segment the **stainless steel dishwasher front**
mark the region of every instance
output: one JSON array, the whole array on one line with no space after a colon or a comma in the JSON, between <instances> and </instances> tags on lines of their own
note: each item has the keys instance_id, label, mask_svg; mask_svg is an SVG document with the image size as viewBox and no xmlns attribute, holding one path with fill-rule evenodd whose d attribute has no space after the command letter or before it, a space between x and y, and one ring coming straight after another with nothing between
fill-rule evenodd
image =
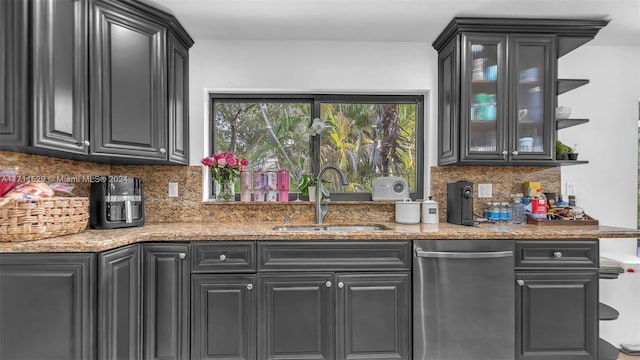
<instances>
[{"instance_id":1,"label":"stainless steel dishwasher front","mask_svg":"<svg viewBox=\"0 0 640 360\"><path fill-rule=\"evenodd\" d=\"M413 249L413 360L513 360L515 356L514 336L515 328L514 242L510 240L415 240Z\"/></svg>"}]
</instances>

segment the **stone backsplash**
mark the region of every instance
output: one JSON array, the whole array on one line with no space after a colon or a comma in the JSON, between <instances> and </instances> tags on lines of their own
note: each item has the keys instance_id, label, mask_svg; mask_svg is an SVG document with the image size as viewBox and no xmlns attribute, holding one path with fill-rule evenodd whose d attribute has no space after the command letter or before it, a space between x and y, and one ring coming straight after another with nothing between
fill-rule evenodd
<instances>
[{"instance_id":1,"label":"stone backsplash","mask_svg":"<svg viewBox=\"0 0 640 360\"><path fill-rule=\"evenodd\" d=\"M13 168L25 179L32 178L49 183L62 181L74 183L76 196L89 196L90 182L85 180L91 175L119 175L138 176L143 180L145 195L145 215L147 223L202 221L210 222L216 226L230 226L223 223L234 223L241 226L243 220L260 221L284 221L288 217L292 223L314 223L314 205L308 202L270 203L241 203L223 204L202 202L202 166L147 165L114 165L79 161L5 151L0 151L0 168ZM441 221L446 221L446 183L464 180L474 183L474 193L477 194L477 183L492 183L494 197L489 200L474 198L474 213L481 213L486 201L507 201L510 194L522 191L522 183L529 181L540 181L544 191L560 192L560 167L529 167L448 166L431 168L431 195L440 205ZM395 204L391 202L337 202L330 205L331 210L324 221L333 223L386 222L394 220ZM178 182L179 197L173 198L168 197L168 182Z\"/></svg>"}]
</instances>

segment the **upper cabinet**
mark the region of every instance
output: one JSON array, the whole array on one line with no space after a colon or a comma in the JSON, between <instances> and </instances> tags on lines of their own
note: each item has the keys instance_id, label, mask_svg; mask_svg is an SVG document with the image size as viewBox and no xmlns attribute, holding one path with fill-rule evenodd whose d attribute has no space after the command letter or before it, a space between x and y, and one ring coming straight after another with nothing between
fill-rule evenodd
<instances>
[{"instance_id":1,"label":"upper cabinet","mask_svg":"<svg viewBox=\"0 0 640 360\"><path fill-rule=\"evenodd\" d=\"M32 57L31 79L32 99L31 113L33 146L45 149L58 150L80 154L87 154L89 149L88 127L88 64L87 60L88 44L87 39L88 5L85 1L65 0L39 0L31 2L31 34L30 49Z\"/></svg>"},{"instance_id":2,"label":"upper cabinet","mask_svg":"<svg viewBox=\"0 0 640 360\"><path fill-rule=\"evenodd\" d=\"M592 39L607 22L600 20L558 20L536 19L480 18L454 18L432 45L438 52L438 143L439 165L459 164L480 165L558 165L555 156L556 129L576 124L555 122L556 95L584 84L584 80L557 80L557 58Z\"/></svg>"},{"instance_id":3,"label":"upper cabinet","mask_svg":"<svg viewBox=\"0 0 640 360\"><path fill-rule=\"evenodd\" d=\"M0 2L0 146L5 147L17 147L27 142L29 129L27 125L28 73L27 63L28 59L28 52L27 48L28 40L28 11L27 2L22 0L6 0Z\"/></svg>"},{"instance_id":4,"label":"upper cabinet","mask_svg":"<svg viewBox=\"0 0 640 360\"><path fill-rule=\"evenodd\" d=\"M29 113L23 117L27 131L12 124L0 124L0 142L5 149L72 157L89 160L140 163L188 163L188 50L194 42L173 16L133 0L104 1L100 0L33 0L24 23L32 36L24 38L28 48L22 62L32 64L28 70L30 83L29 92L16 98L28 104ZM20 62L6 62L0 74L9 73L9 65L18 70ZM17 19L7 25L13 33L21 33L20 25ZM2 48L13 49L19 46L3 38ZM1 6L17 11L19 1ZM15 109L3 103L0 109L4 114Z\"/></svg>"}]
</instances>

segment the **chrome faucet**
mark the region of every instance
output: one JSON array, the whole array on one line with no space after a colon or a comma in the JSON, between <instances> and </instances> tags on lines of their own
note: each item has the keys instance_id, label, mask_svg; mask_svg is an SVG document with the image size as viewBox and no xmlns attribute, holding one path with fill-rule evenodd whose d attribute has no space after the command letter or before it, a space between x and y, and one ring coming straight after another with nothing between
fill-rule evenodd
<instances>
[{"instance_id":1,"label":"chrome faucet","mask_svg":"<svg viewBox=\"0 0 640 360\"><path fill-rule=\"evenodd\" d=\"M328 211L328 204L321 204L321 189L322 177L327 170L332 169L336 171L339 175L341 179L341 183L343 186L349 184L346 173L342 170L334 166L330 165L325 167L320 170L317 176L317 183L315 191L316 191L315 204L316 224L322 224L324 218Z\"/></svg>"}]
</instances>

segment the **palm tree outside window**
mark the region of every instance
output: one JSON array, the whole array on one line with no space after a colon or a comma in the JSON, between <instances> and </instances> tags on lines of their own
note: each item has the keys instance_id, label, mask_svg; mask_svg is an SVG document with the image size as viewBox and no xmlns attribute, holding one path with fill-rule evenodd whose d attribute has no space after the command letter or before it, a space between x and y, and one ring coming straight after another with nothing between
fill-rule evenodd
<instances>
[{"instance_id":1,"label":"palm tree outside window","mask_svg":"<svg viewBox=\"0 0 640 360\"><path fill-rule=\"evenodd\" d=\"M346 171L349 178L349 186L342 187L332 172L326 174L332 200L371 200L372 183L376 178L384 176L399 176L408 179L412 198L422 198L423 150L423 135L424 100L422 95L319 95L211 94L211 125L213 153L222 152L232 152L247 158L252 169L269 169L288 168L291 174L291 199L297 199L297 183L302 175L316 173L322 167L329 165L337 166ZM315 118L323 119L328 126L319 136L309 136L309 126Z\"/></svg>"}]
</instances>

